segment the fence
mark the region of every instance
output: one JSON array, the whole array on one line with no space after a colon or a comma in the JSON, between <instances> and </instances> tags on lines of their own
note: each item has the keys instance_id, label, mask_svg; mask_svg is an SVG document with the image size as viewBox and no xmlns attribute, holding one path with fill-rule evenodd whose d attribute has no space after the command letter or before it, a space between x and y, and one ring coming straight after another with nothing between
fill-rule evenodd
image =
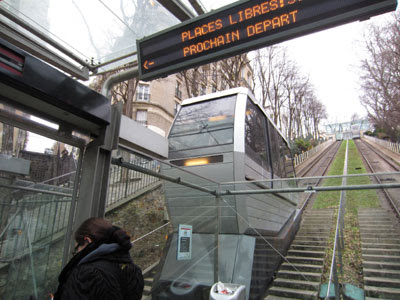
<instances>
[{"instance_id":1,"label":"fence","mask_svg":"<svg viewBox=\"0 0 400 300\"><path fill-rule=\"evenodd\" d=\"M296 155L294 158L294 166L296 167L305 161L316 153L324 149L327 144L328 143L332 143L332 140L330 140L320 144L313 148L299 155Z\"/></svg>"},{"instance_id":2,"label":"fence","mask_svg":"<svg viewBox=\"0 0 400 300\"><path fill-rule=\"evenodd\" d=\"M365 135L364 136L365 139L377 144L378 144L388 149L393 152L400 154L400 143L393 143L388 141Z\"/></svg>"},{"instance_id":3,"label":"fence","mask_svg":"<svg viewBox=\"0 0 400 300\"><path fill-rule=\"evenodd\" d=\"M12 184L0 184L3 196L0 205L0 252L3 259L12 259L19 255L23 255L32 244L43 245L52 241L57 233L63 234L68 222L72 197L72 188L70 180L59 180L66 177L74 179L75 171L40 183L35 183L23 180L17 180ZM112 165L109 187L107 207L127 199L149 186L160 181L158 178L121 167L121 166ZM159 172L159 162L146 159L130 154L131 162L144 168ZM56 183L63 182L60 186L48 184L47 182Z\"/></svg>"},{"instance_id":4,"label":"fence","mask_svg":"<svg viewBox=\"0 0 400 300\"><path fill-rule=\"evenodd\" d=\"M110 206L128 199L140 191L145 189L149 186L161 181L158 178L122 167L117 165L112 165L109 183L108 196L106 207L110 207ZM145 158L129 153L130 158L128 162L156 172L159 172L160 165L158 161L145 159Z\"/></svg>"}]
</instances>

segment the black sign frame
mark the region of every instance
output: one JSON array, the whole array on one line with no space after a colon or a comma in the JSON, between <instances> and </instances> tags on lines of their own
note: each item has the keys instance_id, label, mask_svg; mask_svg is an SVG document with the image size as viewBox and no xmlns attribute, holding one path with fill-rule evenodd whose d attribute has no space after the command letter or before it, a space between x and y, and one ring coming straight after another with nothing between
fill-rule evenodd
<instances>
[{"instance_id":1,"label":"black sign frame","mask_svg":"<svg viewBox=\"0 0 400 300\"><path fill-rule=\"evenodd\" d=\"M144 80L153 80L183 70L229 57L256 49L268 46L301 36L358 20L365 20L373 16L395 10L397 6L397 0L256 0L246 0L236 2L217 10L187 21L150 36L137 41L139 72L139 79Z\"/></svg>"}]
</instances>

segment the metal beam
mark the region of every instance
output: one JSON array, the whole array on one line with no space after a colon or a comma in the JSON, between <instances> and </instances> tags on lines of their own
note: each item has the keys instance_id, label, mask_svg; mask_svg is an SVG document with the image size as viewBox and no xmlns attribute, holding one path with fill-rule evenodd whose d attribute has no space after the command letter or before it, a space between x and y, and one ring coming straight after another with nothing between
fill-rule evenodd
<instances>
[{"instance_id":1,"label":"metal beam","mask_svg":"<svg viewBox=\"0 0 400 300\"><path fill-rule=\"evenodd\" d=\"M7 24L0 20L0 37L19 48L35 56L69 74L81 80L85 80L85 81L89 79L89 70L85 67L82 69L72 64L55 53L32 39L24 35Z\"/></svg>"},{"instance_id":2,"label":"metal beam","mask_svg":"<svg viewBox=\"0 0 400 300\"><path fill-rule=\"evenodd\" d=\"M158 0L159 3L163 6L177 18L181 21L185 21L190 19L196 17L180 0Z\"/></svg>"},{"instance_id":3,"label":"metal beam","mask_svg":"<svg viewBox=\"0 0 400 300\"><path fill-rule=\"evenodd\" d=\"M189 0L190 3L197 13L199 15L201 15L205 13L205 11L201 4L196 0Z\"/></svg>"},{"instance_id":4,"label":"metal beam","mask_svg":"<svg viewBox=\"0 0 400 300\"><path fill-rule=\"evenodd\" d=\"M289 193L312 192L338 191L356 190L375 189L400 188L400 183L398 184L378 184L358 185L344 186L314 187L310 186L303 188L292 188L272 189L250 190L239 190L233 191L227 190L221 193L221 195L239 195L258 194L281 193Z\"/></svg>"},{"instance_id":5,"label":"metal beam","mask_svg":"<svg viewBox=\"0 0 400 300\"><path fill-rule=\"evenodd\" d=\"M40 39L53 47L82 66L90 70L95 69L95 67L91 66L89 62L83 59L56 41L40 31L14 14L0 6L0 14L4 16L14 23L18 25ZM14 31L18 32L22 36L26 37L26 35L21 33L21 32L14 28ZM2 22L4 25L8 23ZM46 59L41 57L41 59Z\"/></svg>"}]
</instances>

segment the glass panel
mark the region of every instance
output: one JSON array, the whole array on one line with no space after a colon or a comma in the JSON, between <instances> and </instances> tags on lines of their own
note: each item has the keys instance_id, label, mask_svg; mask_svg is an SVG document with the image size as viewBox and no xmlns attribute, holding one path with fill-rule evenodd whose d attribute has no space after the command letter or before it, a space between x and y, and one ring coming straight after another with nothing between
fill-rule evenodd
<instances>
[{"instance_id":1,"label":"glass panel","mask_svg":"<svg viewBox=\"0 0 400 300\"><path fill-rule=\"evenodd\" d=\"M174 17L160 4L155 0L135 0L129 1L121 0L117 1L107 0L66 1L50 0L35 1L23 0L2 0L0 5L18 17L57 41L84 60L91 61L95 64L119 57L136 50L136 40L177 24L178 20ZM132 62L132 57L117 62L118 66ZM117 67L113 65L108 67Z\"/></svg>"},{"instance_id":2,"label":"glass panel","mask_svg":"<svg viewBox=\"0 0 400 300\"><path fill-rule=\"evenodd\" d=\"M0 211L0 299L29 299L30 295L44 300L46 295L55 291L58 283L57 279L60 272L65 241L65 234L70 214L77 161L79 152L77 148L45 138L6 124L0 123L1 142L0 149L0 188L1 192Z\"/></svg>"},{"instance_id":3,"label":"glass panel","mask_svg":"<svg viewBox=\"0 0 400 300\"><path fill-rule=\"evenodd\" d=\"M159 278L153 287L153 296L170 299L208 299L210 288L216 279L215 272L215 265L217 261L218 247L216 233L218 229L217 220L217 201L214 195L189 187L165 181L164 185L165 195L165 205L169 215L172 232L168 236L166 247L159 266ZM161 173L172 178L180 177L191 184L213 191L217 190L217 183L196 175L188 171L165 164L161 164Z\"/></svg>"},{"instance_id":4,"label":"glass panel","mask_svg":"<svg viewBox=\"0 0 400 300\"><path fill-rule=\"evenodd\" d=\"M245 120L245 149L246 155L250 156L256 163L260 165L269 172L271 171L270 169L269 154L267 150L267 141L265 121L265 117L259 109L252 103L248 100L247 105Z\"/></svg>"},{"instance_id":5,"label":"glass panel","mask_svg":"<svg viewBox=\"0 0 400 300\"><path fill-rule=\"evenodd\" d=\"M183 150L192 148L212 146L233 143L233 127L235 102L236 96L232 96L216 100L198 103L192 105L182 106L172 128L169 139L169 151Z\"/></svg>"}]
</instances>

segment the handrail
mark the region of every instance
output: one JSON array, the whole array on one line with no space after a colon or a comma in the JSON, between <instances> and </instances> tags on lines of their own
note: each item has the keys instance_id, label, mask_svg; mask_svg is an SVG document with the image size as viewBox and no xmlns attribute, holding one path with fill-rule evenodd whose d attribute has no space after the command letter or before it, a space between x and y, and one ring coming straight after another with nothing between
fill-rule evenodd
<instances>
[{"instance_id":1,"label":"handrail","mask_svg":"<svg viewBox=\"0 0 400 300\"><path fill-rule=\"evenodd\" d=\"M318 145L307 151L295 156L293 159L294 161L294 166L296 167L301 164L313 155L321 150L321 148L325 147L326 143L331 143L332 141L333 140L329 140L325 142Z\"/></svg>"},{"instance_id":2,"label":"handrail","mask_svg":"<svg viewBox=\"0 0 400 300\"><path fill-rule=\"evenodd\" d=\"M400 143L395 143L384 140L369 136L365 135L364 134L364 138L374 143L378 144L395 153L396 153L400 154Z\"/></svg>"},{"instance_id":3,"label":"handrail","mask_svg":"<svg viewBox=\"0 0 400 300\"><path fill-rule=\"evenodd\" d=\"M335 299L338 300L341 298L340 295L339 282L337 273L336 252L338 252L339 262L339 270L341 274L343 274L342 252L344 248L344 236L343 232L344 226L344 217L346 201L346 194L345 190L342 190L340 200L338 215L337 219L336 228L332 258L327 292L325 300L328 300L330 297L330 293L332 281L334 281L335 295ZM348 155L348 141L347 139L346 148L343 175L347 175ZM347 178L343 176L342 182L342 186L347 186Z\"/></svg>"}]
</instances>

